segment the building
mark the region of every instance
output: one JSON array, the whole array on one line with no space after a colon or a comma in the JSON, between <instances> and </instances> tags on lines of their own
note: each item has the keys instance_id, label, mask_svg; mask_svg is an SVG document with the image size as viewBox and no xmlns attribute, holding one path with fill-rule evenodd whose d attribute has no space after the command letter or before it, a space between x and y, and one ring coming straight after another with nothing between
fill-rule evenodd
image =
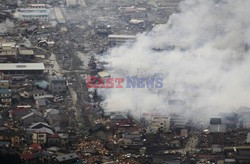
<instances>
[{"instance_id":1,"label":"building","mask_svg":"<svg viewBox=\"0 0 250 164\"><path fill-rule=\"evenodd\" d=\"M10 80L0 80L0 89L9 89L10 87Z\"/></svg>"},{"instance_id":2,"label":"building","mask_svg":"<svg viewBox=\"0 0 250 164\"><path fill-rule=\"evenodd\" d=\"M12 101L12 91L9 89L0 89L0 104L3 105L10 106Z\"/></svg>"},{"instance_id":3,"label":"building","mask_svg":"<svg viewBox=\"0 0 250 164\"><path fill-rule=\"evenodd\" d=\"M65 24L66 23L64 17L60 8L56 8L54 9L56 18L58 23L63 24Z\"/></svg>"},{"instance_id":4,"label":"building","mask_svg":"<svg viewBox=\"0 0 250 164\"><path fill-rule=\"evenodd\" d=\"M61 144L61 139L59 135L57 134L53 134L55 135L47 135L47 146L60 146Z\"/></svg>"},{"instance_id":5,"label":"building","mask_svg":"<svg viewBox=\"0 0 250 164\"><path fill-rule=\"evenodd\" d=\"M70 154L61 155L56 157L54 157L53 162L55 164L61 164L72 163L76 163L80 160L78 155L74 153L70 153Z\"/></svg>"},{"instance_id":6,"label":"building","mask_svg":"<svg viewBox=\"0 0 250 164\"><path fill-rule=\"evenodd\" d=\"M36 75L43 74L45 67L43 63L1 63L0 66L1 70L0 71L1 72L5 74L27 74Z\"/></svg>"},{"instance_id":7,"label":"building","mask_svg":"<svg viewBox=\"0 0 250 164\"><path fill-rule=\"evenodd\" d=\"M61 141L60 144L61 142L61 147L67 147L69 144L69 134L64 134L60 133L62 134L57 134L60 136L61 140Z\"/></svg>"},{"instance_id":8,"label":"building","mask_svg":"<svg viewBox=\"0 0 250 164\"><path fill-rule=\"evenodd\" d=\"M32 112L22 117L21 120L24 126L27 126L33 124L31 123L44 122L45 120L45 119L40 112L36 111L37 110L32 110Z\"/></svg>"},{"instance_id":9,"label":"building","mask_svg":"<svg viewBox=\"0 0 250 164\"><path fill-rule=\"evenodd\" d=\"M60 127L60 121L61 119L59 110L53 109L48 109L45 111L45 115L44 115L50 125L53 126L57 131Z\"/></svg>"},{"instance_id":10,"label":"building","mask_svg":"<svg viewBox=\"0 0 250 164\"><path fill-rule=\"evenodd\" d=\"M154 132L156 133L158 131L165 132L169 132L170 130L170 117L164 116L153 116L150 124L148 128L149 133L150 132Z\"/></svg>"},{"instance_id":11,"label":"building","mask_svg":"<svg viewBox=\"0 0 250 164\"><path fill-rule=\"evenodd\" d=\"M11 57L16 56L17 52L16 43L14 42L4 42L6 43L1 43L0 46L0 57Z\"/></svg>"},{"instance_id":12,"label":"building","mask_svg":"<svg viewBox=\"0 0 250 164\"><path fill-rule=\"evenodd\" d=\"M18 54L21 58L28 59L34 59L35 58L34 51L33 50L19 49L19 53Z\"/></svg>"},{"instance_id":13,"label":"building","mask_svg":"<svg viewBox=\"0 0 250 164\"><path fill-rule=\"evenodd\" d=\"M47 95L47 92L43 90L34 90L32 91L28 93L27 92L28 97L35 99L34 100L38 99L43 98Z\"/></svg>"},{"instance_id":14,"label":"building","mask_svg":"<svg viewBox=\"0 0 250 164\"><path fill-rule=\"evenodd\" d=\"M43 111L46 107L47 106L46 99L42 98L37 99L35 100L37 109L40 109L38 110Z\"/></svg>"},{"instance_id":15,"label":"building","mask_svg":"<svg viewBox=\"0 0 250 164\"><path fill-rule=\"evenodd\" d=\"M57 76L52 76L54 77L50 77L49 82L49 90L53 93L61 94L62 93L66 91L66 82L65 78Z\"/></svg>"},{"instance_id":16,"label":"building","mask_svg":"<svg viewBox=\"0 0 250 164\"><path fill-rule=\"evenodd\" d=\"M135 42L136 40L136 36L134 35L114 35L112 34L108 36L109 45L113 46L116 45L121 45L125 43L130 44Z\"/></svg>"},{"instance_id":17,"label":"building","mask_svg":"<svg viewBox=\"0 0 250 164\"><path fill-rule=\"evenodd\" d=\"M110 115L111 125L112 126L130 126L131 124L131 120L128 118L129 117L123 114L116 114L111 116Z\"/></svg>"},{"instance_id":18,"label":"building","mask_svg":"<svg viewBox=\"0 0 250 164\"><path fill-rule=\"evenodd\" d=\"M47 144L47 132L43 131L35 131L32 133L32 137L33 143L38 143L43 145Z\"/></svg>"},{"instance_id":19,"label":"building","mask_svg":"<svg viewBox=\"0 0 250 164\"><path fill-rule=\"evenodd\" d=\"M16 121L20 121L21 118L26 115L30 113L30 109L14 109L15 110L11 110L9 113L10 118L11 118Z\"/></svg>"},{"instance_id":20,"label":"building","mask_svg":"<svg viewBox=\"0 0 250 164\"><path fill-rule=\"evenodd\" d=\"M0 141L9 142L13 145L11 146L19 146L20 142L20 137L18 132L13 129L11 129L4 127L0 127Z\"/></svg>"},{"instance_id":21,"label":"building","mask_svg":"<svg viewBox=\"0 0 250 164\"><path fill-rule=\"evenodd\" d=\"M44 8L19 8L14 15L16 18L24 21L36 20L41 21L49 21L50 19L50 11L48 9Z\"/></svg>"},{"instance_id":22,"label":"building","mask_svg":"<svg viewBox=\"0 0 250 164\"><path fill-rule=\"evenodd\" d=\"M35 130L39 131L39 129L43 128L47 128L51 130L51 131L48 133L53 134L53 128L51 126L44 122L39 122L32 124L29 128L29 130Z\"/></svg>"},{"instance_id":23,"label":"building","mask_svg":"<svg viewBox=\"0 0 250 164\"><path fill-rule=\"evenodd\" d=\"M38 9L43 9L51 7L47 4L29 4L28 6L31 8Z\"/></svg>"},{"instance_id":24,"label":"building","mask_svg":"<svg viewBox=\"0 0 250 164\"><path fill-rule=\"evenodd\" d=\"M142 144L141 139L141 134L137 133L133 133L131 134L123 134L123 138L122 139L124 143L124 145L128 146L129 145L135 145Z\"/></svg>"},{"instance_id":25,"label":"building","mask_svg":"<svg viewBox=\"0 0 250 164\"><path fill-rule=\"evenodd\" d=\"M213 117L215 118L211 118L210 121L209 130L209 134L208 138L209 142L210 145L215 144L221 145L224 144L225 136L225 132L226 134L227 129L225 124L222 124L222 119L218 117Z\"/></svg>"}]
</instances>

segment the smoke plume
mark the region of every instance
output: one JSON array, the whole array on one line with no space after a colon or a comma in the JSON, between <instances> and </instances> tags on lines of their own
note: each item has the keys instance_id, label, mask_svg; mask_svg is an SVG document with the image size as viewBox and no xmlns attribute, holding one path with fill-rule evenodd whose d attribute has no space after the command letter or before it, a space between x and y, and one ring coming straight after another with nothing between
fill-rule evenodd
<instances>
[{"instance_id":1,"label":"smoke plume","mask_svg":"<svg viewBox=\"0 0 250 164\"><path fill-rule=\"evenodd\" d=\"M186 0L180 3L180 13L174 14L170 17L168 23L164 25L159 25L150 32L137 35L137 41L131 46L122 46L113 48L105 55L100 59L109 63L107 69L113 77L137 76L142 77L164 77L164 87L161 89L129 88L115 89L99 89L98 91L105 99L105 110L112 111L129 111L136 116L144 112L173 113L181 113L186 116L217 115L220 112L229 112L239 108L241 106L250 106L250 75L248 72L250 69L249 44L250 46L250 0Z\"/></svg>"}]
</instances>

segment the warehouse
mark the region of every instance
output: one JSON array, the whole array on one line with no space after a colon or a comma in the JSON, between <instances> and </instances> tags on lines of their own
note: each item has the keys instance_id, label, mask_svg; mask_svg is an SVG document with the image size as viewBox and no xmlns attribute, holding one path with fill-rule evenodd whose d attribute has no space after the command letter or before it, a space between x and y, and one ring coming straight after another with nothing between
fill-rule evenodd
<instances>
[{"instance_id":1,"label":"warehouse","mask_svg":"<svg viewBox=\"0 0 250 164\"><path fill-rule=\"evenodd\" d=\"M131 43L135 42L136 38L136 36L134 35L112 35L114 34L108 36L109 43L111 46L116 45L120 45L126 43Z\"/></svg>"},{"instance_id":2,"label":"warehouse","mask_svg":"<svg viewBox=\"0 0 250 164\"><path fill-rule=\"evenodd\" d=\"M42 74L44 72L45 68L44 64L42 63L1 63L0 66L0 72L4 73L5 74Z\"/></svg>"},{"instance_id":3,"label":"warehouse","mask_svg":"<svg viewBox=\"0 0 250 164\"><path fill-rule=\"evenodd\" d=\"M19 8L15 14L14 14L16 18L20 19L21 20L32 20L45 21L49 21L50 19L50 11L48 9L38 8L20 8L20 10Z\"/></svg>"}]
</instances>

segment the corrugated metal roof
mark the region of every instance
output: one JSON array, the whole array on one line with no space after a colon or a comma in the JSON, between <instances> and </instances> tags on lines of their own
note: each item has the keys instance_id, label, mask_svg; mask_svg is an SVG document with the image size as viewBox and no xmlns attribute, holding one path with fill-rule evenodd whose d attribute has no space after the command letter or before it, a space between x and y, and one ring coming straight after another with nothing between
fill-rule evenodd
<instances>
[{"instance_id":1,"label":"corrugated metal roof","mask_svg":"<svg viewBox=\"0 0 250 164\"><path fill-rule=\"evenodd\" d=\"M209 129L210 133L218 132L223 133L227 132L226 131L226 125L221 124L219 125L210 125L210 131Z\"/></svg>"},{"instance_id":2,"label":"corrugated metal roof","mask_svg":"<svg viewBox=\"0 0 250 164\"><path fill-rule=\"evenodd\" d=\"M0 65L0 69L1 71L4 70L45 70L45 68L44 63L1 63Z\"/></svg>"},{"instance_id":3,"label":"corrugated metal roof","mask_svg":"<svg viewBox=\"0 0 250 164\"><path fill-rule=\"evenodd\" d=\"M73 153L69 154L67 154L55 157L59 162L65 161L77 158L79 158L79 156L77 154Z\"/></svg>"}]
</instances>

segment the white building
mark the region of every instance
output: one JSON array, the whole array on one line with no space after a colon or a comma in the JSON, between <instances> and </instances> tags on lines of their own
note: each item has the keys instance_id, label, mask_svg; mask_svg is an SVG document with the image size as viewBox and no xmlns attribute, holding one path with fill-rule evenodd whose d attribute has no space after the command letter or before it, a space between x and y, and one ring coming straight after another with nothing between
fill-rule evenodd
<instances>
[{"instance_id":1,"label":"white building","mask_svg":"<svg viewBox=\"0 0 250 164\"><path fill-rule=\"evenodd\" d=\"M169 132L170 130L170 117L164 116L154 116L153 115L152 120L148 128L148 132L158 132L156 131Z\"/></svg>"},{"instance_id":2,"label":"white building","mask_svg":"<svg viewBox=\"0 0 250 164\"><path fill-rule=\"evenodd\" d=\"M29 4L28 6L31 8L37 8L35 9L40 8L44 8L42 9L47 8L48 8L51 6L47 4Z\"/></svg>"},{"instance_id":3,"label":"white building","mask_svg":"<svg viewBox=\"0 0 250 164\"><path fill-rule=\"evenodd\" d=\"M50 10L45 8L22 8L18 9L14 15L17 18L21 20L27 21L30 20L47 21L51 20L50 19Z\"/></svg>"},{"instance_id":4,"label":"white building","mask_svg":"<svg viewBox=\"0 0 250 164\"><path fill-rule=\"evenodd\" d=\"M57 21L57 22L62 24L66 23L64 17L60 8L55 8L54 10Z\"/></svg>"},{"instance_id":5,"label":"white building","mask_svg":"<svg viewBox=\"0 0 250 164\"><path fill-rule=\"evenodd\" d=\"M15 56L17 52L16 43L14 42L6 42L4 43L0 43L0 56L8 56L6 57L11 56Z\"/></svg>"},{"instance_id":6,"label":"white building","mask_svg":"<svg viewBox=\"0 0 250 164\"><path fill-rule=\"evenodd\" d=\"M134 35L116 35L112 34L108 36L108 40L110 45L112 46L113 45L121 45L125 43L130 44L134 43L136 40L136 36Z\"/></svg>"}]
</instances>

